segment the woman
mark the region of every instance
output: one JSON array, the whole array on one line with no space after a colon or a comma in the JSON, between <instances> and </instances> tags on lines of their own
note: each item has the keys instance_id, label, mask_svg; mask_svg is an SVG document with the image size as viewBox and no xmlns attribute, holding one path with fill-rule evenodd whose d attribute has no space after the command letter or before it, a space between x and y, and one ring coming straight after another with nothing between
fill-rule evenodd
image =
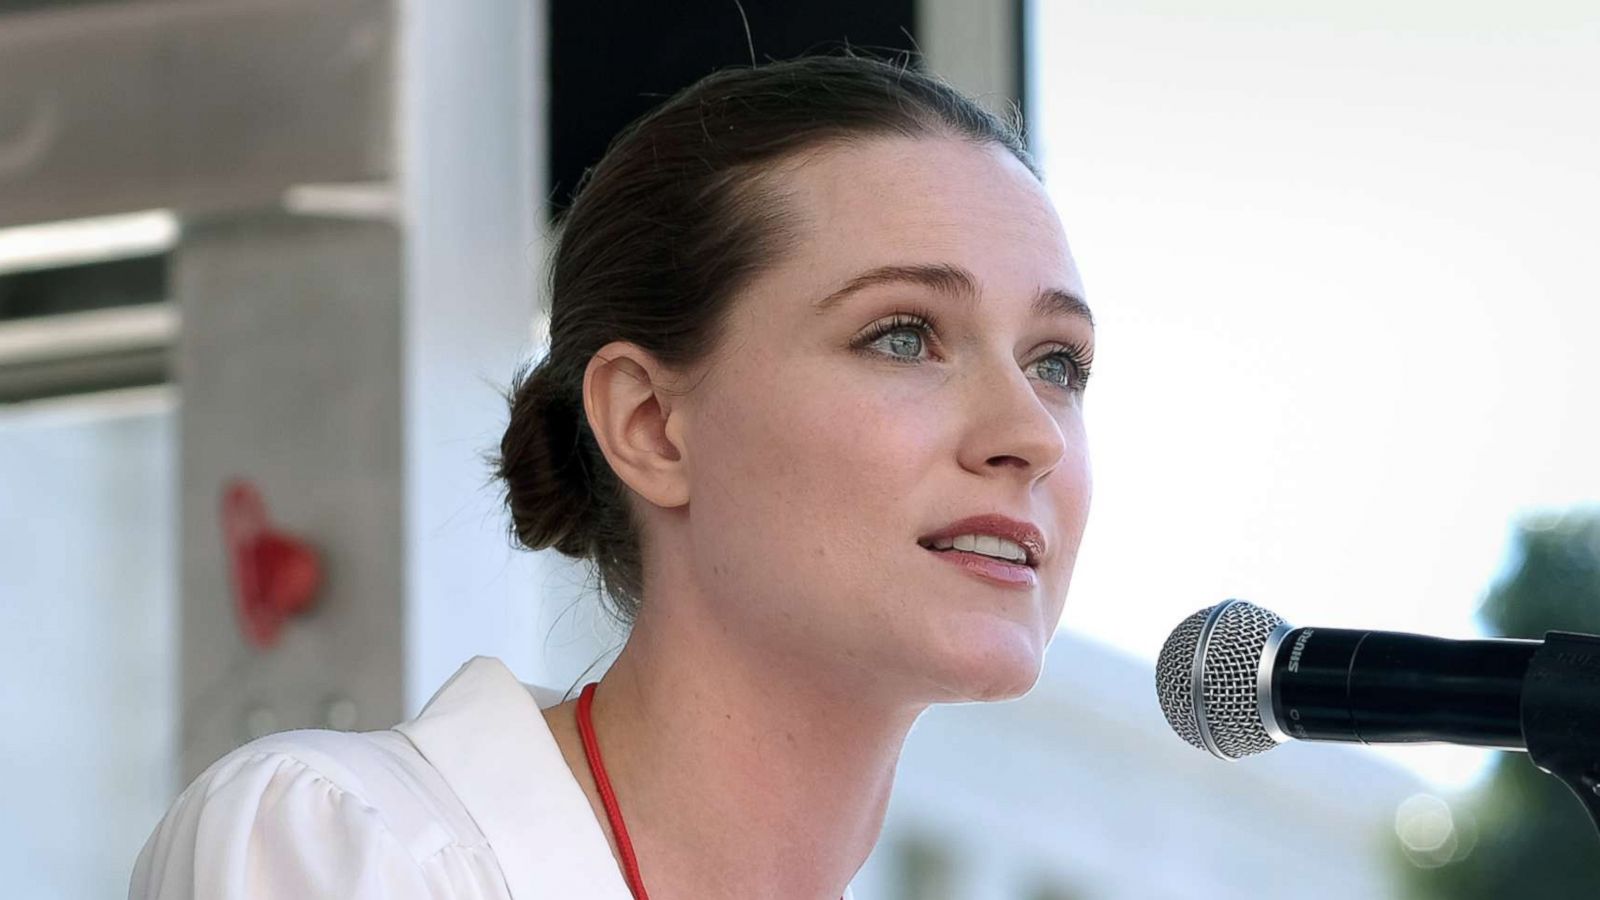
<instances>
[{"instance_id":1,"label":"woman","mask_svg":"<svg viewBox=\"0 0 1600 900\"><path fill-rule=\"evenodd\" d=\"M858 57L815 57L710 75L624 131L586 180L564 222L554 265L549 356L517 379L499 463L518 540L590 560L630 635L611 669L570 702L527 689L494 659L471 660L411 723L363 735L307 730L262 738L222 758L185 792L146 847L135 870L133 896L288 897L839 898L877 840L907 730L930 704L1015 698L1032 688L1059 619L1090 504L1090 471L1081 411L1095 335L1062 226L1016 133L947 87L915 72Z\"/></svg>"}]
</instances>

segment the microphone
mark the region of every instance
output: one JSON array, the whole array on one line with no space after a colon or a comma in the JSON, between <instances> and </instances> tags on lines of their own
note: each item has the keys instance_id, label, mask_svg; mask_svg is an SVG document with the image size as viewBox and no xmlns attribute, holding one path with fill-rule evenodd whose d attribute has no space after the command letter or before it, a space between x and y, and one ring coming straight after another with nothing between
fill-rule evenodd
<instances>
[{"instance_id":1,"label":"microphone","mask_svg":"<svg viewBox=\"0 0 1600 900\"><path fill-rule=\"evenodd\" d=\"M1513 639L1455 640L1396 632L1326 628L1294 628L1272 612L1236 598L1196 612L1173 630L1160 652L1156 675L1158 698L1168 723L1185 742L1230 761L1265 751L1289 739L1366 743L1442 742L1477 747L1527 751L1523 722L1523 692L1530 665L1545 641Z\"/></svg>"},{"instance_id":2,"label":"microphone","mask_svg":"<svg viewBox=\"0 0 1600 900\"><path fill-rule=\"evenodd\" d=\"M1543 640L1501 639L1456 640L1393 632L1323 628L1293 628L1274 613L1232 598L1188 617L1172 632L1160 652L1156 675L1158 699L1169 725L1188 743L1228 761L1263 752L1288 739L1367 743L1439 742L1526 752L1533 765L1569 786L1600 830L1600 636L1548 630Z\"/></svg>"}]
</instances>

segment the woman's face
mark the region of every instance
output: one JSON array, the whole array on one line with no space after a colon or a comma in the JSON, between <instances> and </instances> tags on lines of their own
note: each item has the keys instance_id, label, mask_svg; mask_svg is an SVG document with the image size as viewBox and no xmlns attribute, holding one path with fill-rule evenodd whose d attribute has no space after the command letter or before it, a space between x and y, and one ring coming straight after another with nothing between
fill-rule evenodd
<instances>
[{"instance_id":1,"label":"woman's face","mask_svg":"<svg viewBox=\"0 0 1600 900\"><path fill-rule=\"evenodd\" d=\"M798 218L797 239L781 261L752 280L734 300L723 344L682 406L690 500L679 523L685 576L716 617L777 665L795 663L813 672L871 673L857 688L882 691L895 700L937 702L1014 697L1032 688L1060 617L1090 505L1091 474L1083 420L1082 372L1067 348L1093 349L1092 323L1061 311L1083 291L1060 221L1039 182L1002 147L941 138L886 138L820 150L785 172L780 184ZM970 516L998 514L1037 527L1046 545L1029 585L993 582L923 546L924 538Z\"/></svg>"}]
</instances>

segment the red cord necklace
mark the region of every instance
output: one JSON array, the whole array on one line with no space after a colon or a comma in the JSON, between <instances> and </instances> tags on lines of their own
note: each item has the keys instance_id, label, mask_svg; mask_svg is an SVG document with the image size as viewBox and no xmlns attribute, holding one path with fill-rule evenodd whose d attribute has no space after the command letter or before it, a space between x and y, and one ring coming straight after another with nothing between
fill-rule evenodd
<instances>
[{"instance_id":1,"label":"red cord necklace","mask_svg":"<svg viewBox=\"0 0 1600 900\"><path fill-rule=\"evenodd\" d=\"M591 682L584 687L578 700L576 718L587 761L606 810L607 817L618 846L628 887L636 900L649 900L627 830L603 763L595 735L590 711L597 682Z\"/></svg>"},{"instance_id":2,"label":"red cord necklace","mask_svg":"<svg viewBox=\"0 0 1600 900\"><path fill-rule=\"evenodd\" d=\"M582 689L577 706L577 721L587 760L603 802L611 828L619 849L628 886L635 900L649 900L644 886L632 845L601 757L590 714L594 692L598 682L591 682Z\"/></svg>"}]
</instances>

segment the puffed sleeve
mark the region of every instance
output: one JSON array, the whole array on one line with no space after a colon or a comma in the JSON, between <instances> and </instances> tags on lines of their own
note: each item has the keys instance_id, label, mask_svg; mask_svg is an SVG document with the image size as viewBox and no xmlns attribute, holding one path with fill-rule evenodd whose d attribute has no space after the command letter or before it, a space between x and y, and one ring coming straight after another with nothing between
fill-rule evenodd
<instances>
[{"instance_id":1,"label":"puffed sleeve","mask_svg":"<svg viewBox=\"0 0 1600 900\"><path fill-rule=\"evenodd\" d=\"M295 757L279 752L251 752L244 748L215 762L180 795L147 841L135 863L130 885L130 900L282 900L308 898L384 898L416 900L459 896L440 871L426 870L388 827L381 812Z\"/></svg>"}]
</instances>

